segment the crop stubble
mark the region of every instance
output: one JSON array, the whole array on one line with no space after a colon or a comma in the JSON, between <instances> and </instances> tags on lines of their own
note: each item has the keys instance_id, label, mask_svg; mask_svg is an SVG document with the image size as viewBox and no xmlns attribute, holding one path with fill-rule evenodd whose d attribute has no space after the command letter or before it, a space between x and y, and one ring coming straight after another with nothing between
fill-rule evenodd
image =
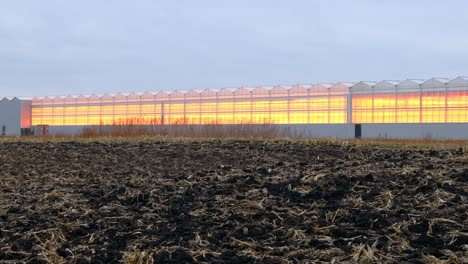
<instances>
[{"instance_id":1,"label":"crop stubble","mask_svg":"<svg viewBox=\"0 0 468 264\"><path fill-rule=\"evenodd\" d=\"M26 142L16 141L0 143L0 261L100 263L124 261L138 263L228 262L235 263L257 262L266 263L309 262L382 262L461 263L467 261L468 230L467 225L468 157L463 148L452 147L443 149L392 147L346 144L342 142L231 141L172 141L131 140L125 141L53 142Z\"/></svg>"}]
</instances>

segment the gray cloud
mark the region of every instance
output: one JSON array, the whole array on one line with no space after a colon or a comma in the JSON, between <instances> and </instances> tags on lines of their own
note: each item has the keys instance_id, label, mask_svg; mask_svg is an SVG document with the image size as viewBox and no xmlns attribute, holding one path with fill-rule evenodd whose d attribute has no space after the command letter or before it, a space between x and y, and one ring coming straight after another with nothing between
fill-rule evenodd
<instances>
[{"instance_id":1,"label":"gray cloud","mask_svg":"<svg viewBox=\"0 0 468 264\"><path fill-rule=\"evenodd\" d=\"M468 37L464 33L468 20L465 14L468 3L462 0L434 1L379 1L375 0L349 1L339 0L321 1L297 0L293 1L257 0L218 1L212 0L182 1L152 1L148 0L124 1L85 0L80 1L20 0L16 1L1 1L0 16L0 96L66 94L201 88L348 81L437 77L468 75Z\"/></svg>"}]
</instances>

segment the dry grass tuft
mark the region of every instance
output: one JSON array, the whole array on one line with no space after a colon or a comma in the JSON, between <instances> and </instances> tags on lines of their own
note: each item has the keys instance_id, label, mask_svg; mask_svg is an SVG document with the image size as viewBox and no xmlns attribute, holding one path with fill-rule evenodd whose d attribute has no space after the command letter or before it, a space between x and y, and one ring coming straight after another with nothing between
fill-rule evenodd
<instances>
[{"instance_id":1,"label":"dry grass tuft","mask_svg":"<svg viewBox=\"0 0 468 264\"><path fill-rule=\"evenodd\" d=\"M451 255L447 258L449 259L440 259L436 257L431 255L426 255L428 256L424 256L424 261L428 264L458 264L465 263L464 261L459 259L458 257L454 255Z\"/></svg>"},{"instance_id":2,"label":"dry grass tuft","mask_svg":"<svg viewBox=\"0 0 468 264\"><path fill-rule=\"evenodd\" d=\"M376 247L377 243L375 243L371 246L362 244L353 247L353 251L352 256L353 260L360 263L379 263L379 260L378 255L379 251Z\"/></svg>"},{"instance_id":3,"label":"dry grass tuft","mask_svg":"<svg viewBox=\"0 0 468 264\"><path fill-rule=\"evenodd\" d=\"M151 252L141 251L137 249L133 246L130 251L124 253L123 258L123 263L128 264L153 264L154 262L153 257Z\"/></svg>"},{"instance_id":4,"label":"dry grass tuft","mask_svg":"<svg viewBox=\"0 0 468 264\"><path fill-rule=\"evenodd\" d=\"M58 229L52 229L31 233L39 241L39 245L35 246L42 252L39 253L39 257L49 263L57 264L62 263L68 263L63 257L58 254L58 250L61 246L66 240L65 236L62 230ZM39 238L42 236L44 238ZM69 252L73 255L71 251Z\"/></svg>"}]
</instances>

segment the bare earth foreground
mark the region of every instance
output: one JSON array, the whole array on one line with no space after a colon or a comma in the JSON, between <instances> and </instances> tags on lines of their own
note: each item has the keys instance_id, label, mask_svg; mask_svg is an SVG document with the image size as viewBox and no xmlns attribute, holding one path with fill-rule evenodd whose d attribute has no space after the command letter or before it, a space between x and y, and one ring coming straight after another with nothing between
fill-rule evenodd
<instances>
[{"instance_id":1,"label":"bare earth foreground","mask_svg":"<svg viewBox=\"0 0 468 264\"><path fill-rule=\"evenodd\" d=\"M125 141L37 142L6 141L0 144L0 262L62 263L112 263L116 262L139 263L181 263L190 262L225 263L350 262L376 262L467 263L468 223L467 217L468 157L464 148L455 147L440 149L345 144L346 142L226 141L129 140Z\"/></svg>"}]
</instances>

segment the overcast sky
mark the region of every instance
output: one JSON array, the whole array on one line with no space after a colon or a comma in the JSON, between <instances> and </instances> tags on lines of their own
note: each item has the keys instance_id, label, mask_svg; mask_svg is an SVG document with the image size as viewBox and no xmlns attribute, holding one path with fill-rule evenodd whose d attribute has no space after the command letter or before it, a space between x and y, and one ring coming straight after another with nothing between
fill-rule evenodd
<instances>
[{"instance_id":1,"label":"overcast sky","mask_svg":"<svg viewBox=\"0 0 468 264\"><path fill-rule=\"evenodd\" d=\"M77 0L73 1L47 0L0 0L0 96L62 95L67 94L193 89L326 82L395 79L441 77L454 77L468 74L468 1L460 0L431 1L388 0L322 1L306 0L146 0Z\"/></svg>"}]
</instances>

